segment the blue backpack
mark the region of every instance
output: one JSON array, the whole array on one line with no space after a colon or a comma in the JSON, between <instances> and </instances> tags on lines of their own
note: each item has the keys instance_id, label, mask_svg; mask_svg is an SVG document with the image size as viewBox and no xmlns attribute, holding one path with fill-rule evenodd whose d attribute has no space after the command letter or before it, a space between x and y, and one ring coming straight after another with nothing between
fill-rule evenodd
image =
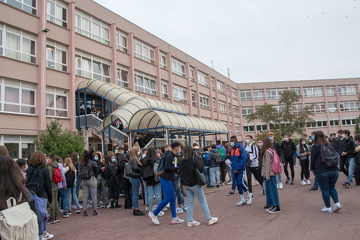
<instances>
[{"instance_id":1,"label":"blue backpack","mask_svg":"<svg viewBox=\"0 0 360 240\"><path fill-rule=\"evenodd\" d=\"M206 166L209 166L210 162L210 154L211 153L207 152L203 154L203 159Z\"/></svg>"}]
</instances>

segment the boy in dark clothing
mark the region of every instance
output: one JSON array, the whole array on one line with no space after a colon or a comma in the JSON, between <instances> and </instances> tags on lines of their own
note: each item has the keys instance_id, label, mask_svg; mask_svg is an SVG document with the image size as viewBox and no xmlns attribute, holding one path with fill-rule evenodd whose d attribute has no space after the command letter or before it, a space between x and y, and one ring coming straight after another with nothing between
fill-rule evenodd
<instances>
[{"instance_id":1,"label":"boy in dark clothing","mask_svg":"<svg viewBox=\"0 0 360 240\"><path fill-rule=\"evenodd\" d=\"M356 182L356 186L360 185L360 144L360 134L358 134L355 136L355 140L358 145L355 149L355 170L354 175Z\"/></svg>"},{"instance_id":2,"label":"boy in dark clothing","mask_svg":"<svg viewBox=\"0 0 360 240\"><path fill-rule=\"evenodd\" d=\"M339 168L347 177L348 175L348 165L346 159L346 157L342 156L342 154L345 150L346 141L345 136L343 130L340 130L336 133L338 133L338 145L336 149L339 155L340 160L339 163Z\"/></svg>"},{"instance_id":3,"label":"boy in dark clothing","mask_svg":"<svg viewBox=\"0 0 360 240\"><path fill-rule=\"evenodd\" d=\"M296 151L296 147L293 141L291 140L289 135L287 134L283 134L283 142L281 143L281 147L283 154L285 166L284 167L284 171L287 178L286 182L284 183L288 184L290 180L288 169L288 165L290 165L291 177L291 185L295 184L294 183L295 172L294 169L294 154Z\"/></svg>"},{"instance_id":4,"label":"boy in dark clothing","mask_svg":"<svg viewBox=\"0 0 360 240\"><path fill-rule=\"evenodd\" d=\"M340 155L345 158L346 158L346 162L348 163L348 177L347 181L343 184L344 187L349 188L352 181L353 176L355 169L355 142L351 135L349 130L344 130L343 132L345 136L345 151Z\"/></svg>"}]
</instances>

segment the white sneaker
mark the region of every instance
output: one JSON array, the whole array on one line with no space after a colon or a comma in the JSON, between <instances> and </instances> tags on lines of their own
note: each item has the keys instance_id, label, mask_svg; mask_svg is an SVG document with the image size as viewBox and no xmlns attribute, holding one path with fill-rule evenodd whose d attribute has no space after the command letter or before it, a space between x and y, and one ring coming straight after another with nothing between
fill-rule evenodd
<instances>
[{"instance_id":1,"label":"white sneaker","mask_svg":"<svg viewBox=\"0 0 360 240\"><path fill-rule=\"evenodd\" d=\"M149 208L147 206L145 210L148 211L149 211Z\"/></svg>"},{"instance_id":2,"label":"white sneaker","mask_svg":"<svg viewBox=\"0 0 360 240\"><path fill-rule=\"evenodd\" d=\"M333 212L339 212L340 209L342 209L342 207L340 203L338 202L337 204L336 202L333 208Z\"/></svg>"},{"instance_id":3,"label":"white sneaker","mask_svg":"<svg viewBox=\"0 0 360 240\"><path fill-rule=\"evenodd\" d=\"M160 211L158 215L160 217L164 216L165 213L162 211Z\"/></svg>"},{"instance_id":4,"label":"white sneaker","mask_svg":"<svg viewBox=\"0 0 360 240\"><path fill-rule=\"evenodd\" d=\"M208 221L208 226L210 226L218 222L218 218L217 217L213 217L209 220Z\"/></svg>"},{"instance_id":5,"label":"white sneaker","mask_svg":"<svg viewBox=\"0 0 360 240\"><path fill-rule=\"evenodd\" d=\"M246 203L247 205L251 205L252 203L252 197L250 194L248 198L246 201Z\"/></svg>"},{"instance_id":6,"label":"white sneaker","mask_svg":"<svg viewBox=\"0 0 360 240\"><path fill-rule=\"evenodd\" d=\"M177 208L176 211L176 213L180 214L183 213L183 208Z\"/></svg>"},{"instance_id":7,"label":"white sneaker","mask_svg":"<svg viewBox=\"0 0 360 240\"><path fill-rule=\"evenodd\" d=\"M279 189L283 189L283 184L281 183L279 183Z\"/></svg>"},{"instance_id":8,"label":"white sneaker","mask_svg":"<svg viewBox=\"0 0 360 240\"><path fill-rule=\"evenodd\" d=\"M333 213L332 209L331 208L327 208L325 207L320 211L323 213L329 213L329 214Z\"/></svg>"},{"instance_id":9,"label":"white sneaker","mask_svg":"<svg viewBox=\"0 0 360 240\"><path fill-rule=\"evenodd\" d=\"M154 215L153 212L150 212L149 211L148 216L152 221L155 225L159 225L160 223L157 217L157 216Z\"/></svg>"},{"instance_id":10,"label":"white sneaker","mask_svg":"<svg viewBox=\"0 0 360 240\"><path fill-rule=\"evenodd\" d=\"M236 204L237 206L241 206L245 204L247 201L244 199L241 200Z\"/></svg>"},{"instance_id":11,"label":"white sneaker","mask_svg":"<svg viewBox=\"0 0 360 240\"><path fill-rule=\"evenodd\" d=\"M185 222L185 221L179 218L180 217L174 217L176 218L172 218L171 223L172 224L181 224Z\"/></svg>"},{"instance_id":12,"label":"white sneaker","mask_svg":"<svg viewBox=\"0 0 360 240\"><path fill-rule=\"evenodd\" d=\"M183 207L183 211L187 211L187 205L186 205L184 206Z\"/></svg>"},{"instance_id":13,"label":"white sneaker","mask_svg":"<svg viewBox=\"0 0 360 240\"><path fill-rule=\"evenodd\" d=\"M187 224L188 227L199 226L200 224L201 223L194 220L193 221L189 221Z\"/></svg>"},{"instance_id":14,"label":"white sneaker","mask_svg":"<svg viewBox=\"0 0 360 240\"><path fill-rule=\"evenodd\" d=\"M307 180L306 183L307 185L311 185L311 184L310 180Z\"/></svg>"},{"instance_id":15,"label":"white sneaker","mask_svg":"<svg viewBox=\"0 0 360 240\"><path fill-rule=\"evenodd\" d=\"M304 186L305 185L306 185L305 181L301 181L301 183L300 184Z\"/></svg>"},{"instance_id":16,"label":"white sneaker","mask_svg":"<svg viewBox=\"0 0 360 240\"><path fill-rule=\"evenodd\" d=\"M51 239L55 236L52 234L46 233L45 237L44 235L42 235L42 239L46 240Z\"/></svg>"},{"instance_id":17,"label":"white sneaker","mask_svg":"<svg viewBox=\"0 0 360 240\"><path fill-rule=\"evenodd\" d=\"M279 184L277 184L277 189L279 189Z\"/></svg>"}]
</instances>

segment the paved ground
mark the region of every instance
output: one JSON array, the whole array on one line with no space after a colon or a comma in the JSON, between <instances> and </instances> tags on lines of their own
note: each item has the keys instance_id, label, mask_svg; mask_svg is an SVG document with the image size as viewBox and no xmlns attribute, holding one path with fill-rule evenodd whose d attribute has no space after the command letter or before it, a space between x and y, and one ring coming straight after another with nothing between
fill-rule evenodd
<instances>
[{"instance_id":1,"label":"paved ground","mask_svg":"<svg viewBox=\"0 0 360 240\"><path fill-rule=\"evenodd\" d=\"M105 239L123 239L130 240L135 239L224 239L287 239L291 240L302 239L310 240L315 239L359 239L360 221L360 187L353 186L349 189L345 189L341 186L345 179L341 172L337 186L341 203L344 207L339 214L324 214L320 212L323 204L320 192L307 193L308 186L301 186L297 178L295 186L287 186L280 191L281 213L276 215L271 215L265 212L263 208L265 201L260 186L254 187L254 202L252 206L237 207L235 202L239 201L239 195L225 196L231 186L225 186L215 190L206 190L207 199L212 215L219 218L219 223L212 226L207 226L197 201L195 206L194 219L203 223L198 227L188 228L185 224L179 225L170 225L170 212L166 212L165 216L159 218L161 226L154 226L148 217L138 217L132 216L132 211L125 211L121 209L100 209L100 215L86 217L74 214L68 219L60 218L60 223L48 226L48 232L55 234L55 239L76 239L80 240ZM186 218L186 213L178 215L184 219Z\"/></svg>"}]
</instances>

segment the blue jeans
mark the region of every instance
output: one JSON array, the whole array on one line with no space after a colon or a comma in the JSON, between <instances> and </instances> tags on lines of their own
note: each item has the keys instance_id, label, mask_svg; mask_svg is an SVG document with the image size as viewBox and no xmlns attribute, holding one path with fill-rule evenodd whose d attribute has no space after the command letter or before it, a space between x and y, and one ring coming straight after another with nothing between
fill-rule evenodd
<instances>
[{"instance_id":1,"label":"blue jeans","mask_svg":"<svg viewBox=\"0 0 360 240\"><path fill-rule=\"evenodd\" d=\"M75 184L76 182L76 195L78 199L79 197L79 192L82 180L78 175L76 178Z\"/></svg>"},{"instance_id":2,"label":"blue jeans","mask_svg":"<svg viewBox=\"0 0 360 240\"><path fill-rule=\"evenodd\" d=\"M205 167L203 170L203 175L205 176L207 184L207 186L210 186L210 172L209 167Z\"/></svg>"},{"instance_id":3,"label":"blue jeans","mask_svg":"<svg viewBox=\"0 0 360 240\"><path fill-rule=\"evenodd\" d=\"M218 167L210 167L210 172L209 170L210 174L209 173L210 181L210 186L215 186L215 181L213 180L216 180L216 185L219 186L220 186L220 168Z\"/></svg>"},{"instance_id":4,"label":"blue jeans","mask_svg":"<svg viewBox=\"0 0 360 240\"><path fill-rule=\"evenodd\" d=\"M270 176L270 180L265 182L266 188L266 201L268 206L279 206L279 198L277 186L276 180L276 176Z\"/></svg>"},{"instance_id":5,"label":"blue jeans","mask_svg":"<svg viewBox=\"0 0 360 240\"><path fill-rule=\"evenodd\" d=\"M335 186L339 176L339 172L336 168L336 170L324 172L316 175L320 188L321 189L322 197L326 207L329 208L331 207L330 202L330 196L333 200L335 204L339 202L338 198L338 194Z\"/></svg>"},{"instance_id":6,"label":"blue jeans","mask_svg":"<svg viewBox=\"0 0 360 240\"><path fill-rule=\"evenodd\" d=\"M196 196L197 197L201 207L204 215L206 219L207 220L211 219L210 211L209 210L205 195L202 187L198 185L196 185L192 187L188 186L184 186L188 199L188 206L187 215L187 221L193 221L193 216L194 200L194 196Z\"/></svg>"},{"instance_id":7,"label":"blue jeans","mask_svg":"<svg viewBox=\"0 0 360 240\"><path fill-rule=\"evenodd\" d=\"M282 177L281 173L276 175L276 180L277 184L282 183Z\"/></svg>"},{"instance_id":8,"label":"blue jeans","mask_svg":"<svg viewBox=\"0 0 360 240\"><path fill-rule=\"evenodd\" d=\"M318 189L319 187L319 185L318 180L316 175L315 174L314 181L313 189Z\"/></svg>"},{"instance_id":9,"label":"blue jeans","mask_svg":"<svg viewBox=\"0 0 360 240\"><path fill-rule=\"evenodd\" d=\"M129 177L129 180L132 186L131 189L132 194L131 200L132 198L132 206L134 209L138 209L138 202L139 194L140 182L140 178L137 178Z\"/></svg>"},{"instance_id":10,"label":"blue jeans","mask_svg":"<svg viewBox=\"0 0 360 240\"><path fill-rule=\"evenodd\" d=\"M174 218L177 216L176 213L176 198L174 190L174 182L172 181L161 179L160 180L161 186L163 194L163 199L157 207L155 211L154 210L154 215L157 216L162 209L170 202L170 206L171 210L172 218Z\"/></svg>"},{"instance_id":11,"label":"blue jeans","mask_svg":"<svg viewBox=\"0 0 360 240\"><path fill-rule=\"evenodd\" d=\"M236 182L239 193L241 195L248 191L248 188L247 183L244 178L244 169L240 169L242 170L239 170L237 174L234 174L234 179L236 179Z\"/></svg>"},{"instance_id":12,"label":"blue jeans","mask_svg":"<svg viewBox=\"0 0 360 240\"><path fill-rule=\"evenodd\" d=\"M183 206L185 201L184 202L184 197L181 191L180 184L180 178L178 179L174 182L174 190L177 198L178 204L178 206Z\"/></svg>"},{"instance_id":13,"label":"blue jeans","mask_svg":"<svg viewBox=\"0 0 360 240\"><path fill-rule=\"evenodd\" d=\"M80 206L77 194L76 193L76 185L74 185L71 189L72 199L77 209L80 209Z\"/></svg>"},{"instance_id":14,"label":"blue jeans","mask_svg":"<svg viewBox=\"0 0 360 240\"><path fill-rule=\"evenodd\" d=\"M355 169L355 159L353 158L348 158L347 160L349 165L348 170L348 177L347 182L349 185L352 181L353 176Z\"/></svg>"},{"instance_id":15,"label":"blue jeans","mask_svg":"<svg viewBox=\"0 0 360 240\"><path fill-rule=\"evenodd\" d=\"M49 216L47 209L48 199L46 198L39 198L41 199L43 203L45 208L45 212L47 217L46 220ZM45 228L44 233L45 233L47 229L46 228L47 224L43 224L43 225ZM39 233L39 238L42 239L42 233Z\"/></svg>"},{"instance_id":16,"label":"blue jeans","mask_svg":"<svg viewBox=\"0 0 360 240\"><path fill-rule=\"evenodd\" d=\"M161 184L159 183L155 184L157 185L151 186L147 186L146 184L147 194L147 202L149 210L150 211L152 211L153 207L153 202L154 202L153 198L155 194L156 204L159 205L162 200L161 188Z\"/></svg>"},{"instance_id":17,"label":"blue jeans","mask_svg":"<svg viewBox=\"0 0 360 240\"><path fill-rule=\"evenodd\" d=\"M71 210L70 197L71 189L67 189L61 188L60 187L59 192L61 203L62 209L65 211L69 211Z\"/></svg>"}]
</instances>

